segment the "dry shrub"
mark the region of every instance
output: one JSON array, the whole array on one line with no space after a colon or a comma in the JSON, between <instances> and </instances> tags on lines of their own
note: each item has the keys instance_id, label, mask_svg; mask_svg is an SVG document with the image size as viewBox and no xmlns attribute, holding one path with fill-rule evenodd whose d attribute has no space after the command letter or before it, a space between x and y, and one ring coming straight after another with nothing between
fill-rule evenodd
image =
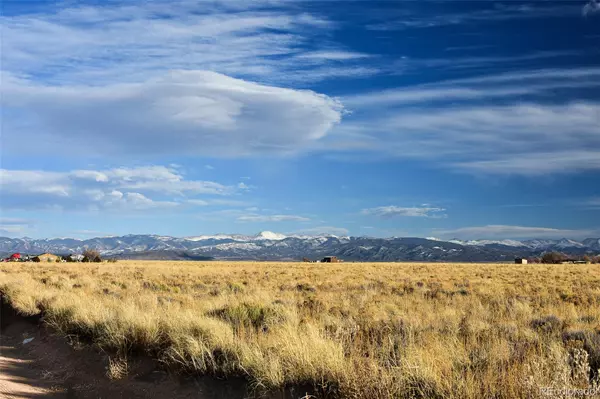
<instances>
[{"instance_id":1,"label":"dry shrub","mask_svg":"<svg viewBox=\"0 0 600 399\"><path fill-rule=\"evenodd\" d=\"M547 334L560 334L565 326L562 320L561 320L556 316L551 315L536 319L531 321L531 327L536 330L542 333Z\"/></svg>"},{"instance_id":2,"label":"dry shrub","mask_svg":"<svg viewBox=\"0 0 600 399\"><path fill-rule=\"evenodd\" d=\"M593 378L597 376L600 369L600 333L589 331L568 331L563 334L563 339L567 345L576 345L577 342L587 354L590 370L590 378Z\"/></svg>"},{"instance_id":3,"label":"dry shrub","mask_svg":"<svg viewBox=\"0 0 600 399\"><path fill-rule=\"evenodd\" d=\"M106 374L109 379L118 380L124 378L128 373L128 366L127 359L123 357L119 357L113 358L109 357L108 362Z\"/></svg>"}]
</instances>

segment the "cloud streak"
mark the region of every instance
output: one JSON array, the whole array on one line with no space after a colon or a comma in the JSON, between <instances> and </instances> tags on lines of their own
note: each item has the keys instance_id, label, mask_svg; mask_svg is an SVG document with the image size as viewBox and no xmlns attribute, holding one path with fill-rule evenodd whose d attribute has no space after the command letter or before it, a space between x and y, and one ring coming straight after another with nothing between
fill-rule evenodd
<instances>
[{"instance_id":1,"label":"cloud streak","mask_svg":"<svg viewBox=\"0 0 600 399\"><path fill-rule=\"evenodd\" d=\"M249 215L243 215L238 217L237 220L241 222L304 222L311 220L308 218L296 215L265 215L251 214Z\"/></svg>"},{"instance_id":2,"label":"cloud streak","mask_svg":"<svg viewBox=\"0 0 600 399\"><path fill-rule=\"evenodd\" d=\"M10 236L22 236L33 228L34 228L34 222L30 220L18 218L0 217L0 234Z\"/></svg>"},{"instance_id":3,"label":"cloud streak","mask_svg":"<svg viewBox=\"0 0 600 399\"><path fill-rule=\"evenodd\" d=\"M367 29L383 31L432 28L445 26L483 24L513 20L536 19L541 18L564 17L568 15L577 15L580 9L578 5L550 5L541 3L531 4L519 4L501 5L497 3L491 3L487 8L461 13L451 13L443 12L435 9L436 3L431 1L428 5L430 9L428 13L420 14L416 14L409 11L405 11L401 18L395 18L394 20L376 23L369 25Z\"/></svg>"},{"instance_id":4,"label":"cloud streak","mask_svg":"<svg viewBox=\"0 0 600 399\"><path fill-rule=\"evenodd\" d=\"M596 68L532 71L476 77L351 96L343 99L352 113L330 138L333 147L351 151L375 152L389 156L431 162L453 170L481 174L526 175L530 176L600 170L600 104L590 99L586 100L579 98L581 91L596 87L600 70ZM549 94L561 90L561 101L548 101Z\"/></svg>"},{"instance_id":5,"label":"cloud streak","mask_svg":"<svg viewBox=\"0 0 600 399\"><path fill-rule=\"evenodd\" d=\"M597 234L597 230L576 230L539 227L500 225L487 225L485 226L466 227L450 230L434 230L434 235L447 238L474 239L515 239L538 238L549 238L558 239L567 237L574 238L585 238Z\"/></svg>"},{"instance_id":6,"label":"cloud streak","mask_svg":"<svg viewBox=\"0 0 600 399\"><path fill-rule=\"evenodd\" d=\"M382 206L380 207L370 208L361 210L361 214L369 216L375 216L384 219L388 219L398 217L410 217L433 218L441 218L447 216L442 213L446 210L444 208L432 207L409 207L387 206Z\"/></svg>"}]
</instances>

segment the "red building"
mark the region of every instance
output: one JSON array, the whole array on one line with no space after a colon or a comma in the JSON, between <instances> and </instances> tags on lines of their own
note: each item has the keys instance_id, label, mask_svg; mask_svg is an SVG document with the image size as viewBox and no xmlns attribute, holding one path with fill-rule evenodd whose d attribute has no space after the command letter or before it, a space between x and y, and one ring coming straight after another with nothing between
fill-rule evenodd
<instances>
[{"instance_id":1,"label":"red building","mask_svg":"<svg viewBox=\"0 0 600 399\"><path fill-rule=\"evenodd\" d=\"M21 257L21 254L19 253L16 253L12 254L9 258L10 261L20 261Z\"/></svg>"}]
</instances>

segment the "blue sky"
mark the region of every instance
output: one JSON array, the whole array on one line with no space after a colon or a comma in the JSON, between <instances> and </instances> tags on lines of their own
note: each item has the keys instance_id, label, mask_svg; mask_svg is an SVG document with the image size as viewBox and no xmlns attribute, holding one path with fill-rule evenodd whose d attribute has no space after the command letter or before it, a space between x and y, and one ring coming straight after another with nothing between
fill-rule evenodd
<instances>
[{"instance_id":1,"label":"blue sky","mask_svg":"<svg viewBox=\"0 0 600 399\"><path fill-rule=\"evenodd\" d=\"M3 1L1 102L2 106L0 234L9 236L72 237L141 233L183 236L222 232L253 233L265 230L287 233L478 238L582 238L600 235L600 2L572 1L307 1L303 0L125 1Z\"/></svg>"}]
</instances>

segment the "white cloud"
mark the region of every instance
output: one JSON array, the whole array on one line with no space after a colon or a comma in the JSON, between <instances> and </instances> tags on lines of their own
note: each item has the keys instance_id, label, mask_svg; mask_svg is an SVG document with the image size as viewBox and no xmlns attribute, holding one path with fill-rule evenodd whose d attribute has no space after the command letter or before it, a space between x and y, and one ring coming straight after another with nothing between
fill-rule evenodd
<instances>
[{"instance_id":1,"label":"white cloud","mask_svg":"<svg viewBox=\"0 0 600 399\"><path fill-rule=\"evenodd\" d=\"M210 165L205 165L205 169L209 170L213 170L215 169L214 166Z\"/></svg>"},{"instance_id":2,"label":"white cloud","mask_svg":"<svg viewBox=\"0 0 600 399\"><path fill-rule=\"evenodd\" d=\"M13 170L0 169L0 185L2 189L3 199L8 195L12 193L41 194L51 196L68 197L70 188L67 180L64 175L60 173L37 171Z\"/></svg>"},{"instance_id":3,"label":"white cloud","mask_svg":"<svg viewBox=\"0 0 600 399\"><path fill-rule=\"evenodd\" d=\"M267 154L291 154L299 152L326 136L329 130L341 120L342 106L337 100L309 91L302 91L262 85L207 71L174 71L161 78L134 84L119 84L100 87L70 86L50 86L26 81L4 80L1 89L4 105L36 117L31 125L16 127L17 120L5 120L4 147L9 148L20 147L24 140L42 140L62 148L67 145L87 150L94 142L94 153L179 154L208 155L218 157L231 157Z\"/></svg>"},{"instance_id":4,"label":"white cloud","mask_svg":"<svg viewBox=\"0 0 600 399\"><path fill-rule=\"evenodd\" d=\"M450 230L434 230L433 235L446 238L475 239L498 239L553 238L557 239L564 238L584 238L597 234L597 231L591 230L575 230L540 227L513 226L507 225L485 225L487 226L466 227Z\"/></svg>"},{"instance_id":5,"label":"white cloud","mask_svg":"<svg viewBox=\"0 0 600 399\"><path fill-rule=\"evenodd\" d=\"M96 171L88 170L76 170L71 173L71 176L75 178L85 179L89 179L94 180L98 182L106 182L110 179L109 178L106 174Z\"/></svg>"},{"instance_id":6,"label":"white cloud","mask_svg":"<svg viewBox=\"0 0 600 399\"><path fill-rule=\"evenodd\" d=\"M415 217L436 218L445 217L446 215L442 213L446 209L435 207L408 207L386 206L364 209L360 212L364 215L376 216L382 218L405 217Z\"/></svg>"},{"instance_id":7,"label":"white cloud","mask_svg":"<svg viewBox=\"0 0 600 399\"><path fill-rule=\"evenodd\" d=\"M230 195L237 192L237 188L210 181L188 180L175 169L162 166L148 166L131 168L117 168L102 170L77 170L69 172L28 171L0 169L0 188L2 192L2 208L11 209L19 208L38 209L57 207L67 210L74 209L128 209L171 208L183 204L187 195ZM191 198L187 203L198 205L207 201ZM174 200L165 197L170 195L178 197Z\"/></svg>"},{"instance_id":8,"label":"white cloud","mask_svg":"<svg viewBox=\"0 0 600 399\"><path fill-rule=\"evenodd\" d=\"M600 2L597 1L599 0L591 0L583 7L582 12L585 17L595 14L600 13Z\"/></svg>"},{"instance_id":9,"label":"white cloud","mask_svg":"<svg viewBox=\"0 0 600 399\"><path fill-rule=\"evenodd\" d=\"M172 201L159 201L151 199L140 193L132 192L123 193L114 189L111 193L106 193L103 197L99 199L100 206L104 208L115 209L136 210L143 210L157 208L171 208L179 206L180 203Z\"/></svg>"},{"instance_id":10,"label":"white cloud","mask_svg":"<svg viewBox=\"0 0 600 399\"><path fill-rule=\"evenodd\" d=\"M283 221L300 222L309 221L310 219L305 217L294 215L263 215L251 214L249 215L243 215L238 217L237 220L243 222L285 222Z\"/></svg>"}]
</instances>

